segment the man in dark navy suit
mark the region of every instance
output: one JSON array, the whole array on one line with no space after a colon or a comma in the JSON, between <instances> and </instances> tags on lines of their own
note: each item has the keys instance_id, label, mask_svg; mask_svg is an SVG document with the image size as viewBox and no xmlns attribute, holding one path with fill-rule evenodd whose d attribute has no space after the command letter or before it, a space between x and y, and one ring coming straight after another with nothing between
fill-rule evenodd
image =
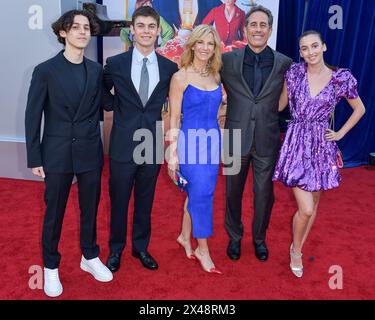
<instances>
[{"instance_id":1,"label":"man in dark navy suit","mask_svg":"<svg viewBox=\"0 0 375 320\"><path fill-rule=\"evenodd\" d=\"M153 0L152 4L156 11L172 26L174 25L177 29L180 29L181 25L180 8L183 4L183 0ZM207 15L212 8L222 5L222 1L218 0L192 0L194 8L195 4L198 8L197 16L193 24L195 26L201 24L203 20Z\"/></svg>"},{"instance_id":2,"label":"man in dark navy suit","mask_svg":"<svg viewBox=\"0 0 375 320\"><path fill-rule=\"evenodd\" d=\"M160 15L151 7L145 6L137 9L133 14L130 28L135 42L134 47L128 51L107 59L107 63L104 70L104 85L106 95L110 94L110 90L114 88L114 102L112 106L105 106L107 110L114 109L113 125L111 133L109 153L110 159L110 178L109 185L111 204L110 242L109 240L110 255L106 264L113 273L120 268L121 255L126 243L128 207L131 194L134 186L134 209L132 235L132 255L140 260L143 266L148 269L157 270L158 264L147 250L151 234L151 214L157 178L160 170L160 164L163 160L163 132L156 122L161 121L161 112L168 93L171 77L178 69L176 64L156 53L154 49L155 42L160 33ZM151 158L146 161L137 158L137 151L144 142L136 138L138 134L151 136L151 142L144 152L151 154ZM161 143L157 144L158 136Z\"/></svg>"},{"instance_id":3,"label":"man in dark navy suit","mask_svg":"<svg viewBox=\"0 0 375 320\"><path fill-rule=\"evenodd\" d=\"M91 14L85 11L72 10L61 16L52 26L58 40L65 48L59 54L35 67L30 86L25 116L25 126L28 167L32 169L33 174L45 178L45 198L46 208L43 227L42 242L44 266L44 292L51 297L59 296L63 291L58 272L61 257L58 248L66 205L74 175L77 176L80 213L80 245L82 252L81 269L92 274L97 281L106 282L113 280L112 274L99 258L99 248L96 241L96 224L97 210L100 197L101 173L103 162L103 152L100 131L100 112L102 96L102 66L84 57L84 50L90 41L91 35L98 31L98 26ZM42 143L40 140L41 120L44 114L44 129Z\"/></svg>"}]
</instances>

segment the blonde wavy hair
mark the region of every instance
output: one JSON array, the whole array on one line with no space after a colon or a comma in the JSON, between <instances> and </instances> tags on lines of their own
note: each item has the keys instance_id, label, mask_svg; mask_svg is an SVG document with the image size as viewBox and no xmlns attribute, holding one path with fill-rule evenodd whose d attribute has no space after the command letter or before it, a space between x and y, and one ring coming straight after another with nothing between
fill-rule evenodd
<instances>
[{"instance_id":1,"label":"blonde wavy hair","mask_svg":"<svg viewBox=\"0 0 375 320\"><path fill-rule=\"evenodd\" d=\"M185 49L181 57L181 68L187 68L193 62L194 56L194 52L192 49L197 41L205 37L211 33L214 38L215 46L213 55L210 59L209 64L209 70L211 74L216 75L218 74L222 66L221 49L221 41L219 36L216 30L213 26L207 25L197 25L193 30L191 34L185 44Z\"/></svg>"}]
</instances>

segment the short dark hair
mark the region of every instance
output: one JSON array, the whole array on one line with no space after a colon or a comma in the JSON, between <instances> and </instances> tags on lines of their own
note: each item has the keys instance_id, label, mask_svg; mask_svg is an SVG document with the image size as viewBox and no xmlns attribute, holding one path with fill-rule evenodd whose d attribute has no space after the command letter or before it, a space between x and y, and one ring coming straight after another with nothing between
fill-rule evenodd
<instances>
[{"instance_id":1,"label":"short dark hair","mask_svg":"<svg viewBox=\"0 0 375 320\"><path fill-rule=\"evenodd\" d=\"M140 16L149 17L150 17L154 18L157 22L157 26L159 27L160 23L160 16L158 12L156 10L149 6L142 6L135 10L132 16L132 20L131 24L134 26L136 18Z\"/></svg>"},{"instance_id":2,"label":"short dark hair","mask_svg":"<svg viewBox=\"0 0 375 320\"><path fill-rule=\"evenodd\" d=\"M272 28L273 22L273 16L271 11L267 8L263 6L259 5L258 6L252 7L250 11L246 14L246 27L247 27L249 22L249 18L253 13L257 12L261 12L265 13L268 17L268 23L270 27L271 28Z\"/></svg>"},{"instance_id":3,"label":"short dark hair","mask_svg":"<svg viewBox=\"0 0 375 320\"><path fill-rule=\"evenodd\" d=\"M60 35L60 31L64 31L69 32L74 22L74 20L75 16L80 15L87 17L89 21L91 35L95 35L99 33L100 29L99 25L96 20L93 14L90 12L86 10L70 10L62 15L60 18L51 25L52 28L54 33L56 34L58 42L59 42L65 45L65 38L61 37Z\"/></svg>"},{"instance_id":4,"label":"short dark hair","mask_svg":"<svg viewBox=\"0 0 375 320\"><path fill-rule=\"evenodd\" d=\"M306 30L308 31L304 31L300 36L298 40L299 44L300 43L301 39L309 35L314 35L318 36L322 43L325 44L325 42L322 35L319 31L313 30Z\"/></svg>"}]
</instances>

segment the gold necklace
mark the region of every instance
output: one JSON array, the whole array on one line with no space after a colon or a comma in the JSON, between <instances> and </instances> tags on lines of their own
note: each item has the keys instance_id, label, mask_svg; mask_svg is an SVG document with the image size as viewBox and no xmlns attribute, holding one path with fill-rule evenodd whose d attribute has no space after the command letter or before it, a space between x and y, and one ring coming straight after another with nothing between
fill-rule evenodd
<instances>
[{"instance_id":1,"label":"gold necklace","mask_svg":"<svg viewBox=\"0 0 375 320\"><path fill-rule=\"evenodd\" d=\"M205 77L209 76L210 72L210 70L208 64L206 64L204 68L200 70L195 67L193 63L191 63L191 66L194 72L199 74L203 77Z\"/></svg>"}]
</instances>

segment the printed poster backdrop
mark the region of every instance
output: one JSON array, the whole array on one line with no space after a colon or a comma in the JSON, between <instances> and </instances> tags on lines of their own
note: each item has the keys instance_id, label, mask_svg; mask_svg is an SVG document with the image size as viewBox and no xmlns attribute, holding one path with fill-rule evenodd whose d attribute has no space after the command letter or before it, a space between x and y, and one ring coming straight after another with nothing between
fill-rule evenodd
<instances>
[{"instance_id":1,"label":"printed poster backdrop","mask_svg":"<svg viewBox=\"0 0 375 320\"><path fill-rule=\"evenodd\" d=\"M131 20L132 14L137 7L147 5L154 7L159 13L161 17L161 35L158 40L156 51L160 54L178 63L182 54L185 42L194 27L202 23L214 25L218 32L222 41L222 52L227 52L237 48L242 48L247 44L246 33L244 29L245 21L244 15L250 10L252 6L262 5L268 8L272 11L274 18L272 35L269 41L269 45L274 49L276 48L276 42L278 18L279 0L273 0L189 0L104 0L103 4L107 6L109 19L120 19ZM104 37L103 44L103 55L104 61L108 57L119 53L129 48L132 44L132 38L129 30L123 29L119 37ZM231 17L226 17L224 11L226 5L235 5L235 10Z\"/></svg>"},{"instance_id":2,"label":"printed poster backdrop","mask_svg":"<svg viewBox=\"0 0 375 320\"><path fill-rule=\"evenodd\" d=\"M244 30L244 15L249 12L252 6L262 5L270 9L274 17L272 37L269 40L269 46L274 49L276 48L276 41L278 20L279 0L163 0L103 0L103 4L107 6L108 17L113 20L130 20L135 9L143 5L153 6L159 13L161 17L161 36L158 38L156 51L160 54L179 64L184 47L184 43L189 36L194 26L204 23L214 25L222 40L222 52L227 52L235 49L244 47L247 43L246 34ZM129 30L125 28L120 31L120 37L103 37L103 61L105 62L108 57L115 55L127 50L132 44L132 38ZM104 151L107 155L109 147L109 139L113 121L113 112L105 112L103 129L104 133ZM168 99L161 110L163 122L164 132L169 131L169 126ZM225 102L218 111L218 122L220 127L223 128L225 122L226 108ZM234 14L227 20L224 14L224 5L230 2L236 6Z\"/></svg>"}]
</instances>

